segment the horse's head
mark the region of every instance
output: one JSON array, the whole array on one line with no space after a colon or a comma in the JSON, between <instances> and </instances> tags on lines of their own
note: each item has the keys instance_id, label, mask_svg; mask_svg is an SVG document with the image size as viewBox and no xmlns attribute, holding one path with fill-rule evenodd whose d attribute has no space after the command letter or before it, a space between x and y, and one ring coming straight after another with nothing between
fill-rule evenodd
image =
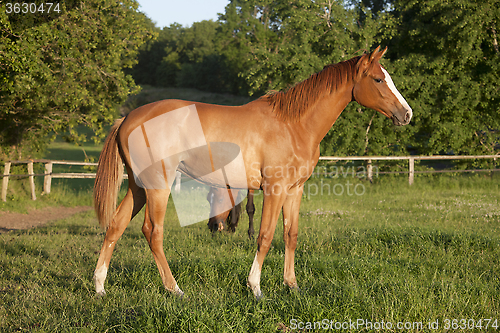
<instances>
[{"instance_id":1,"label":"horse's head","mask_svg":"<svg viewBox=\"0 0 500 333\"><path fill-rule=\"evenodd\" d=\"M212 187L207 196L207 200L209 201L211 209L208 225L209 229L214 233L218 231L224 231L235 232L235 230L239 220L241 212L241 201L233 208L233 203L228 195L235 197L238 195L238 190L229 190L225 188L216 188Z\"/></svg>"},{"instance_id":2,"label":"horse's head","mask_svg":"<svg viewBox=\"0 0 500 333\"><path fill-rule=\"evenodd\" d=\"M211 217L209 218L208 225L209 229L213 232L220 231L226 229L225 221L228 216L230 211L225 211L219 214L214 213L219 212L225 208L220 208L226 206L226 198L223 194L228 190L221 188L216 188L212 187L209 192L207 196L207 200L210 204L211 211L210 214Z\"/></svg>"},{"instance_id":3,"label":"horse's head","mask_svg":"<svg viewBox=\"0 0 500 333\"><path fill-rule=\"evenodd\" d=\"M396 88L389 74L379 63L379 61L386 51L387 47L381 51L379 45L372 53L363 55L359 60L357 64L357 74L353 91L353 98L360 104L364 106L375 110L392 119L393 123L399 126L408 124L412 117L412 110L406 101Z\"/></svg>"}]
</instances>

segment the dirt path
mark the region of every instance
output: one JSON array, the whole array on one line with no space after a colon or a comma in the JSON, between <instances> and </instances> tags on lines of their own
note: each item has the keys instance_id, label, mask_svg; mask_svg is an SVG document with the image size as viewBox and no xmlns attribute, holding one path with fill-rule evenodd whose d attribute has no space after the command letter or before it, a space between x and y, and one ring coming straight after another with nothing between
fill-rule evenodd
<instances>
[{"instance_id":1,"label":"dirt path","mask_svg":"<svg viewBox=\"0 0 500 333\"><path fill-rule=\"evenodd\" d=\"M42 209L32 210L27 214L4 212L0 212L0 234L11 230L27 229L41 226L51 221L62 219L81 212L87 211L93 208L89 206L82 206L78 207L47 207Z\"/></svg>"}]
</instances>

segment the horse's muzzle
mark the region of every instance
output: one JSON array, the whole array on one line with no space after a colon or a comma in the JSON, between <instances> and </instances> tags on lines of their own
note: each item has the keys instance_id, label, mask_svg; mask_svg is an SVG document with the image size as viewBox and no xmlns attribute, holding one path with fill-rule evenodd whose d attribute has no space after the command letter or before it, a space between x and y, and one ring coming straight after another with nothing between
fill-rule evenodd
<instances>
[{"instance_id":1,"label":"horse's muzzle","mask_svg":"<svg viewBox=\"0 0 500 333\"><path fill-rule=\"evenodd\" d=\"M401 119L395 114L393 114L392 120L394 125L399 126L407 125L410 123L412 116L412 110L410 109L411 110L406 110L405 114L404 112L404 117L400 117L405 119Z\"/></svg>"},{"instance_id":2,"label":"horse's muzzle","mask_svg":"<svg viewBox=\"0 0 500 333\"><path fill-rule=\"evenodd\" d=\"M219 221L218 226L218 230L216 230L220 232L224 230L224 223L223 221Z\"/></svg>"}]
</instances>

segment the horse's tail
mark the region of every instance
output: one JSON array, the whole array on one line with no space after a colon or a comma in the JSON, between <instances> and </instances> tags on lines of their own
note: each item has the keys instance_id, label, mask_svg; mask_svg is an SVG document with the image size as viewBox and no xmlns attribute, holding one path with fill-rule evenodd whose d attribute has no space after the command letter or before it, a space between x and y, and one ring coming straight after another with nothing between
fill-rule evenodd
<instances>
[{"instance_id":1,"label":"horse's tail","mask_svg":"<svg viewBox=\"0 0 500 333\"><path fill-rule=\"evenodd\" d=\"M120 126L125 118L122 118L115 121L111 129L110 133L106 139L99 158L94 187L94 207L100 224L102 228L107 229L112 221L116 207L118 194L123 178L123 171L122 160L119 152L117 138Z\"/></svg>"}]
</instances>

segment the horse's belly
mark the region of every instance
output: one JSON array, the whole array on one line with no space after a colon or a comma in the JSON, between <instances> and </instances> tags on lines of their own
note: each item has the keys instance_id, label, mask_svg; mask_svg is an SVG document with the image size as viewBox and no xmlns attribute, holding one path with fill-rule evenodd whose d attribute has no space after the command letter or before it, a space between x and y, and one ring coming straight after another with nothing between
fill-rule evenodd
<instances>
[{"instance_id":1,"label":"horse's belly","mask_svg":"<svg viewBox=\"0 0 500 333\"><path fill-rule=\"evenodd\" d=\"M185 174L198 181L211 186L237 188L244 189L248 188L247 179L247 172L241 151L238 145L227 142L210 142L205 146L197 148L183 154L179 168Z\"/></svg>"}]
</instances>

